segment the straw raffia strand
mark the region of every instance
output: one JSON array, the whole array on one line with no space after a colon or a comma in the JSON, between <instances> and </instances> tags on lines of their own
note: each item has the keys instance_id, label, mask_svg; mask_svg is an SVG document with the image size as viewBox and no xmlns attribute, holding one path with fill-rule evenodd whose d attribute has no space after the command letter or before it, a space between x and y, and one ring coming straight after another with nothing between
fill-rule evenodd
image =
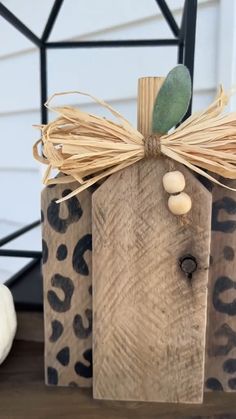
<instances>
[{"instance_id":1,"label":"straw raffia strand","mask_svg":"<svg viewBox=\"0 0 236 419\"><path fill-rule=\"evenodd\" d=\"M144 136L134 128L125 118L103 101L81 92L74 91L54 94L45 105L50 109L58 113L60 117L46 125L39 126L43 137L34 145L34 158L48 165L43 181L46 185L70 182L76 180L79 184L78 188L61 200L67 199L75 195L106 177L137 162L145 157L144 144ZM232 113L223 115L222 112L228 101L228 97L221 88L214 102L206 109L191 116L170 134L164 135L160 138L161 153L166 156L184 165L214 182L230 189L235 190L223 184L205 171L209 171L226 178L236 179L236 113ZM71 107L52 108L48 105L55 96L74 93L88 96L103 107L110 111L117 119L116 123L108 119L83 112L79 109ZM58 177L50 178L51 169L57 169L62 174ZM39 155L38 148L40 142L43 146L43 156Z\"/></svg>"}]
</instances>

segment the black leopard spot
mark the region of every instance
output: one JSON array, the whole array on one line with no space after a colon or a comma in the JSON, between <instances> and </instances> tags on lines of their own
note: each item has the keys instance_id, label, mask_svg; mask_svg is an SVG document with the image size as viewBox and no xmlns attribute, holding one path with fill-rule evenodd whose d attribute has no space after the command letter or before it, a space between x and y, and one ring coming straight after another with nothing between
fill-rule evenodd
<instances>
[{"instance_id":1,"label":"black leopard spot","mask_svg":"<svg viewBox=\"0 0 236 419\"><path fill-rule=\"evenodd\" d=\"M45 264L47 262L48 258L48 247L46 242L43 238L42 243L42 263Z\"/></svg>"},{"instance_id":2,"label":"black leopard spot","mask_svg":"<svg viewBox=\"0 0 236 419\"><path fill-rule=\"evenodd\" d=\"M228 303L223 302L220 298L220 294L230 289L235 290L236 290L236 283L228 277L224 276L222 276L217 279L214 286L213 295L213 304L216 310L220 312L225 313L231 316L236 315L236 299L229 303L227 302Z\"/></svg>"},{"instance_id":3,"label":"black leopard spot","mask_svg":"<svg viewBox=\"0 0 236 419\"><path fill-rule=\"evenodd\" d=\"M92 376L92 349L87 349L83 354L84 359L89 363L89 366L86 365L81 362L78 362L76 363L74 368L76 373L80 376L84 377L85 378L91 378Z\"/></svg>"},{"instance_id":4,"label":"black leopard spot","mask_svg":"<svg viewBox=\"0 0 236 419\"><path fill-rule=\"evenodd\" d=\"M233 233L236 229L236 221L234 220L219 221L218 218L220 211L223 210L228 214L232 215L236 214L236 201L233 199L229 197L225 197L221 199L212 203L212 230L215 231L220 231L226 233Z\"/></svg>"},{"instance_id":5,"label":"black leopard spot","mask_svg":"<svg viewBox=\"0 0 236 419\"><path fill-rule=\"evenodd\" d=\"M232 378L228 380L228 385L230 389L235 390L236 390L236 378Z\"/></svg>"},{"instance_id":6,"label":"black leopard spot","mask_svg":"<svg viewBox=\"0 0 236 419\"><path fill-rule=\"evenodd\" d=\"M67 251L67 246L65 244L61 244L57 249L56 258L60 261L65 260L67 256L68 250Z\"/></svg>"},{"instance_id":7,"label":"black leopard spot","mask_svg":"<svg viewBox=\"0 0 236 419\"><path fill-rule=\"evenodd\" d=\"M223 363L223 370L227 373L231 374L236 372L236 359L231 358L227 360Z\"/></svg>"},{"instance_id":8,"label":"black leopard spot","mask_svg":"<svg viewBox=\"0 0 236 419\"><path fill-rule=\"evenodd\" d=\"M62 290L64 294L64 300L61 300L54 291L50 290L49 290L47 295L48 297L48 301L52 309L56 311L57 312L65 312L70 309L71 305L71 300L74 290L74 285L71 279L67 277L65 277L59 274L55 274L51 279L51 283L53 287L56 287Z\"/></svg>"},{"instance_id":9,"label":"black leopard spot","mask_svg":"<svg viewBox=\"0 0 236 419\"><path fill-rule=\"evenodd\" d=\"M92 286L93 285L89 286L88 291L91 296L92 294Z\"/></svg>"},{"instance_id":10,"label":"black leopard spot","mask_svg":"<svg viewBox=\"0 0 236 419\"><path fill-rule=\"evenodd\" d=\"M52 367L48 367L47 370L47 376L48 384L51 385L57 385L58 383L58 373L56 369Z\"/></svg>"},{"instance_id":11,"label":"black leopard spot","mask_svg":"<svg viewBox=\"0 0 236 419\"><path fill-rule=\"evenodd\" d=\"M44 221L44 213L41 209L41 223L45 222Z\"/></svg>"},{"instance_id":12,"label":"black leopard spot","mask_svg":"<svg viewBox=\"0 0 236 419\"><path fill-rule=\"evenodd\" d=\"M214 334L216 341L219 337L220 341L224 338L226 339L226 343L222 345L223 344L214 344L212 345L210 350L209 351L209 355L214 357L219 356L224 356L228 354L235 346L236 348L236 332L227 324L225 323L219 327Z\"/></svg>"},{"instance_id":13,"label":"black leopard spot","mask_svg":"<svg viewBox=\"0 0 236 419\"><path fill-rule=\"evenodd\" d=\"M57 198L53 199L49 205L47 211L47 218L50 225L55 231L62 234L66 232L67 228L73 223L77 222L81 217L83 213L80 203L77 197L73 197L68 200L60 204L56 204ZM59 214L61 205L66 205L68 212L68 217L64 219L65 218L60 218ZM68 189L63 191L62 196L65 196L72 191Z\"/></svg>"},{"instance_id":14,"label":"black leopard spot","mask_svg":"<svg viewBox=\"0 0 236 419\"><path fill-rule=\"evenodd\" d=\"M84 258L84 253L88 250L92 251L92 236L91 234L87 234L81 238L76 245L73 252L72 261L73 269L78 273L82 275L87 276L89 275L89 271L88 266Z\"/></svg>"},{"instance_id":15,"label":"black leopard spot","mask_svg":"<svg viewBox=\"0 0 236 419\"><path fill-rule=\"evenodd\" d=\"M52 342L56 342L59 339L63 332L63 326L61 322L57 320L53 320L51 323L52 329L52 333L49 339L51 343Z\"/></svg>"},{"instance_id":16,"label":"black leopard spot","mask_svg":"<svg viewBox=\"0 0 236 419\"><path fill-rule=\"evenodd\" d=\"M219 380L215 378L211 377L212 378L208 378L206 382L206 387L211 390L216 391L223 391L223 387Z\"/></svg>"},{"instance_id":17,"label":"black leopard spot","mask_svg":"<svg viewBox=\"0 0 236 419\"><path fill-rule=\"evenodd\" d=\"M77 337L81 339L85 339L89 336L91 335L92 329L92 310L86 308L85 313L88 323L88 328L84 327L82 317L78 314L74 317L73 324L73 329L76 336Z\"/></svg>"},{"instance_id":18,"label":"black leopard spot","mask_svg":"<svg viewBox=\"0 0 236 419\"><path fill-rule=\"evenodd\" d=\"M224 257L226 260L231 261L234 259L235 254L234 249L230 246L225 246L223 250Z\"/></svg>"},{"instance_id":19,"label":"black leopard spot","mask_svg":"<svg viewBox=\"0 0 236 419\"><path fill-rule=\"evenodd\" d=\"M59 351L56 357L59 362L64 366L67 366L69 364L70 358L70 350L68 346L66 347L65 347Z\"/></svg>"}]
</instances>

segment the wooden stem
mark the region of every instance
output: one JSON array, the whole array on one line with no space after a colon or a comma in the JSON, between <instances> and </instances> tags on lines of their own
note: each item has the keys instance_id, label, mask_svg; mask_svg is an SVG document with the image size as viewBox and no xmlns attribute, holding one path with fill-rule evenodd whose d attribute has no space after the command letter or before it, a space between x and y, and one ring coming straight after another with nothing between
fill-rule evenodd
<instances>
[{"instance_id":1,"label":"wooden stem","mask_svg":"<svg viewBox=\"0 0 236 419\"><path fill-rule=\"evenodd\" d=\"M151 134L152 122L152 116L154 103L158 92L161 86L164 81L164 77L145 77L139 79L138 84L138 130L145 136Z\"/></svg>"}]
</instances>

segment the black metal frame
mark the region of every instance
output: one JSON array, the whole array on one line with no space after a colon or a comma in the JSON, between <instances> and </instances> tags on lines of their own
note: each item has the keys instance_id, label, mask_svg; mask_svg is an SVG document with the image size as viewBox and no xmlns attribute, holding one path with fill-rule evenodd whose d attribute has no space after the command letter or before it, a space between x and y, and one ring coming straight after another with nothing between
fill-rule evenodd
<instances>
[{"instance_id":1,"label":"black metal frame","mask_svg":"<svg viewBox=\"0 0 236 419\"><path fill-rule=\"evenodd\" d=\"M174 46L178 46L178 62L187 65L193 82L194 64L195 39L197 12L197 0L185 0L181 25L179 28L165 0L155 0L161 11L172 32L174 37L170 39L152 39L116 40L82 41L69 41L49 42L48 40L64 0L55 0L47 22L41 38L37 36L11 12L0 2L0 15L34 44L39 48L40 58L41 105L41 120L43 124L47 123L48 117L47 110L44 105L47 98L47 49L54 49L77 48L95 48L118 47L143 47ZM21 250L1 249L2 246L30 230L41 224L39 220L23 228L16 231L0 240L0 256L23 257L33 258L36 262L41 256L42 252ZM22 269L7 281L10 283L18 279L22 273ZM191 102L186 117L191 114ZM25 268L24 273L27 267L31 268L31 262Z\"/></svg>"}]
</instances>

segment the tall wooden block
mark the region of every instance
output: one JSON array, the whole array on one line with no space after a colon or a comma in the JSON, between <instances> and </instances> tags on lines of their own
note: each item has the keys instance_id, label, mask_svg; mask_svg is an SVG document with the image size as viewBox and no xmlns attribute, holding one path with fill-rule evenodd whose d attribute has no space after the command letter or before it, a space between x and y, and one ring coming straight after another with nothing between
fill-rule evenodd
<instances>
[{"instance_id":1,"label":"tall wooden block","mask_svg":"<svg viewBox=\"0 0 236 419\"><path fill-rule=\"evenodd\" d=\"M54 385L89 387L92 382L92 341L91 337L92 329L92 309L91 252L92 248L91 227L91 195L89 191L84 191L80 195L57 205L55 201L74 189L75 183L67 185L59 185L45 188L42 193L42 207L43 265L44 293L45 354L45 367L46 383Z\"/></svg>"},{"instance_id":2,"label":"tall wooden block","mask_svg":"<svg viewBox=\"0 0 236 419\"><path fill-rule=\"evenodd\" d=\"M206 387L208 390L229 392L236 390L236 283L236 260L235 256L236 246L236 193L217 186L213 188L212 229L211 261L209 291L209 299L208 334L208 338L206 372ZM235 187L236 181L229 181L228 185Z\"/></svg>"},{"instance_id":3,"label":"tall wooden block","mask_svg":"<svg viewBox=\"0 0 236 419\"><path fill-rule=\"evenodd\" d=\"M203 397L208 274L209 260L211 205L211 195L195 178L188 170L177 164L172 164L174 168L182 171L186 179L186 192L191 196L193 204L192 210L184 220L171 214L167 207L168 195L163 191L162 177L170 169L170 162L163 158L157 161L153 159L143 161L111 176L93 195L92 205L93 239L93 304L94 322L93 337L94 375L94 397L100 399L201 403ZM139 89L139 128L146 136L150 131L151 113L155 97L162 81L156 77L140 80ZM190 265L197 268L193 273L186 275Z\"/></svg>"}]
</instances>

